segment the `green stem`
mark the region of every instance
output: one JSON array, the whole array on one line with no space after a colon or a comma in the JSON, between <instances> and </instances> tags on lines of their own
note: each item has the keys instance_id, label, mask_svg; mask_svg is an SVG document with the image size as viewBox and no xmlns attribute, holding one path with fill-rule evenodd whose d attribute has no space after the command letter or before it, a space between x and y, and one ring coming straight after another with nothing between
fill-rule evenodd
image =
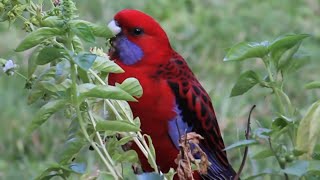
<instances>
[{"instance_id":1,"label":"green stem","mask_svg":"<svg viewBox=\"0 0 320 180\"><path fill-rule=\"evenodd\" d=\"M71 90L72 90L71 97L73 105L76 110L76 113L79 121L80 127L86 139L90 142L91 146L95 149L105 165L115 179L119 179L113 167L105 158L98 147L96 145L90 138L85 127L84 122L80 109L80 103L79 105L77 94L78 94L77 89L77 85L76 80L77 82L76 73L76 66L73 62L71 65L71 77L72 81Z\"/></svg>"},{"instance_id":2,"label":"green stem","mask_svg":"<svg viewBox=\"0 0 320 180\"><path fill-rule=\"evenodd\" d=\"M102 139L99 133L96 131L96 135L99 141L101 148L102 146L103 151L110 162L111 162L112 166L114 166L115 165L111 157L107 151L104 144ZM92 123L94 128L96 127L96 123L94 119L91 111L89 109L88 111L89 117Z\"/></svg>"},{"instance_id":3,"label":"green stem","mask_svg":"<svg viewBox=\"0 0 320 180\"><path fill-rule=\"evenodd\" d=\"M283 104L277 88L272 84L271 87L276 96L276 100L281 114L286 114L285 111L284 105ZM270 63L268 62L269 60L263 58L263 61L267 70L269 78L271 83L276 83L276 81L275 81L271 71Z\"/></svg>"},{"instance_id":4,"label":"green stem","mask_svg":"<svg viewBox=\"0 0 320 180\"><path fill-rule=\"evenodd\" d=\"M13 71L22 78L27 81L29 81L29 79L17 71Z\"/></svg>"}]
</instances>

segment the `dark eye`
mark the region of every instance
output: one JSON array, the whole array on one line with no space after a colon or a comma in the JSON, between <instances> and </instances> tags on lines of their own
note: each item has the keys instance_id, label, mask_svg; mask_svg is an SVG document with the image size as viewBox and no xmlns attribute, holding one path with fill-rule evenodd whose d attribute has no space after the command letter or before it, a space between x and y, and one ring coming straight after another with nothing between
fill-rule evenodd
<instances>
[{"instance_id":1,"label":"dark eye","mask_svg":"<svg viewBox=\"0 0 320 180\"><path fill-rule=\"evenodd\" d=\"M144 34L143 29L139 28L134 28L132 31L133 35L138 36L143 34L143 32Z\"/></svg>"}]
</instances>

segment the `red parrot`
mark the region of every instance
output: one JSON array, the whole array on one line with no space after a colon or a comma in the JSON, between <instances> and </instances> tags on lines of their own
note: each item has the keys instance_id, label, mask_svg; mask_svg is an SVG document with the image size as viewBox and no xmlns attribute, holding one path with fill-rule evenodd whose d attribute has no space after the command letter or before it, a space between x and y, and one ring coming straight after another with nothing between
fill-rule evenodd
<instances>
[{"instance_id":1,"label":"red parrot","mask_svg":"<svg viewBox=\"0 0 320 180\"><path fill-rule=\"evenodd\" d=\"M110 59L114 60L124 69L125 73L117 74L110 74L109 79L109 83L121 82L129 77L134 77L138 79L143 89L143 95L138 102L131 102L129 103L135 116L140 118L142 132L151 136L156 152L156 162L162 172L166 172L172 167L176 168L177 166L174 161L179 153L179 132L196 132L205 138L200 141L200 146L207 155L211 164L206 175L197 175L197 179L231 179L235 176L235 172L228 161L226 153L223 149L225 148L213 107L210 98L193 73L188 66L185 60L176 52L172 48L165 32L157 22L150 16L137 10L125 9L116 14L108 26L115 36L110 39L111 47L108 52ZM152 171L146 159L141 152L137 151L144 171Z\"/></svg>"}]
</instances>

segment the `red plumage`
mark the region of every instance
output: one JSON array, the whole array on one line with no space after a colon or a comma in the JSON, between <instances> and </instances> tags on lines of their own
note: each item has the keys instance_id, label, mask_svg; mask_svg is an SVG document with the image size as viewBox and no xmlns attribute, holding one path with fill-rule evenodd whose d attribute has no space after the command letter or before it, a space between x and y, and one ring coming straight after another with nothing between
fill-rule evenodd
<instances>
[{"instance_id":1,"label":"red plumage","mask_svg":"<svg viewBox=\"0 0 320 180\"><path fill-rule=\"evenodd\" d=\"M125 73L119 74L110 74L109 83L121 82L128 77L136 77L140 82L143 89L143 95L138 102L129 102L134 115L139 117L141 121L141 128L143 132L151 136L156 150L157 162L163 172L167 172L170 167L177 167L174 161L179 151L173 142L174 138L169 132L168 122L178 117L182 119L182 123L193 129L191 131L198 133L204 137L200 144L207 154L212 165L207 176L201 176L205 179L220 179L218 178L230 179L235 174L227 159L226 153L224 150L224 145L214 111L210 98L204 89L200 84L182 57L172 49L166 34L157 22L151 17L137 10L123 10L115 15L116 25L121 28L121 32L116 37L111 40L112 47L109 52L111 59L113 59L124 69ZM148 171L152 170L143 155L138 151L141 163L144 170ZM178 107L180 114L174 108Z\"/></svg>"}]
</instances>

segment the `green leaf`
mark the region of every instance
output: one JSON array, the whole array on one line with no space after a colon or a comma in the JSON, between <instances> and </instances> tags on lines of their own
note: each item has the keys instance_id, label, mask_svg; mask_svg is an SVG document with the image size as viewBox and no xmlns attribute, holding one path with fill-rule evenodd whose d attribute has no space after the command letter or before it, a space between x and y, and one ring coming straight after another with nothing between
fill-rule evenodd
<instances>
[{"instance_id":1,"label":"green leaf","mask_svg":"<svg viewBox=\"0 0 320 180\"><path fill-rule=\"evenodd\" d=\"M276 130L280 130L284 128L290 123L292 123L292 121L287 121L289 120L283 117L277 117L277 118L273 120L272 125L272 129Z\"/></svg>"},{"instance_id":2,"label":"green leaf","mask_svg":"<svg viewBox=\"0 0 320 180\"><path fill-rule=\"evenodd\" d=\"M97 56L97 55L89 53L79 53L74 59L76 64L81 68L86 71L88 71L88 69L90 69L94 62Z\"/></svg>"},{"instance_id":3,"label":"green leaf","mask_svg":"<svg viewBox=\"0 0 320 180\"><path fill-rule=\"evenodd\" d=\"M300 177L301 177L308 172L309 163L308 161L298 160L294 162L293 163L293 164L289 166L282 170L282 172L286 173L290 175L294 175Z\"/></svg>"},{"instance_id":4,"label":"green leaf","mask_svg":"<svg viewBox=\"0 0 320 180\"><path fill-rule=\"evenodd\" d=\"M137 155L136 151L132 150L128 150L128 151L121 152L121 154L119 153L116 154L116 156L113 156L113 159L117 162L121 163L124 162L137 163L139 161L138 158L138 153Z\"/></svg>"},{"instance_id":5,"label":"green leaf","mask_svg":"<svg viewBox=\"0 0 320 180\"><path fill-rule=\"evenodd\" d=\"M263 128L257 128L254 132L254 134L258 137L262 139L268 139L270 134L271 134L272 130L271 129Z\"/></svg>"},{"instance_id":6,"label":"green leaf","mask_svg":"<svg viewBox=\"0 0 320 180\"><path fill-rule=\"evenodd\" d=\"M308 154L303 156L308 156L309 158L312 154L314 148L319 138L320 134L320 101L316 101L318 102L313 103L304 116L300 122L297 132L296 139L296 149L302 151L308 152Z\"/></svg>"},{"instance_id":7,"label":"green leaf","mask_svg":"<svg viewBox=\"0 0 320 180\"><path fill-rule=\"evenodd\" d=\"M127 143L133 140L133 137L130 136L126 136L122 138L116 143L120 146L125 145Z\"/></svg>"},{"instance_id":8,"label":"green leaf","mask_svg":"<svg viewBox=\"0 0 320 180\"><path fill-rule=\"evenodd\" d=\"M125 100L128 101L137 101L132 96L118 87L106 85L100 85L96 86L92 84L92 85L87 84L83 84L79 86L79 87L80 98L82 99L88 97L93 97L107 99Z\"/></svg>"},{"instance_id":9,"label":"green leaf","mask_svg":"<svg viewBox=\"0 0 320 180\"><path fill-rule=\"evenodd\" d=\"M267 150L263 150L259 152L258 152L251 157L254 159L264 159L275 155L274 154L270 149L265 149Z\"/></svg>"},{"instance_id":10,"label":"green leaf","mask_svg":"<svg viewBox=\"0 0 320 180\"><path fill-rule=\"evenodd\" d=\"M69 139L64 145L62 150L59 154L59 163L65 165L71 162L72 159L78 154L82 147L86 145L86 141L84 139L77 137L76 137Z\"/></svg>"},{"instance_id":11,"label":"green leaf","mask_svg":"<svg viewBox=\"0 0 320 180\"><path fill-rule=\"evenodd\" d=\"M286 51L281 51L282 53L279 59L276 59L274 60L276 64L277 70L278 71L285 69L286 69L286 67L290 66L290 65L292 62L294 54L297 52L301 44L301 42L297 44L296 45L289 49L283 49Z\"/></svg>"},{"instance_id":12,"label":"green leaf","mask_svg":"<svg viewBox=\"0 0 320 180\"><path fill-rule=\"evenodd\" d=\"M54 93L58 92L65 91L69 88L70 88L72 83L70 79L67 79L61 83L57 84L53 78L52 80L48 81L40 81L39 84L45 89Z\"/></svg>"},{"instance_id":13,"label":"green leaf","mask_svg":"<svg viewBox=\"0 0 320 180\"><path fill-rule=\"evenodd\" d=\"M78 36L74 36L72 40L72 44L76 53L82 52L84 49L83 50L83 45L79 37Z\"/></svg>"},{"instance_id":14,"label":"green leaf","mask_svg":"<svg viewBox=\"0 0 320 180\"><path fill-rule=\"evenodd\" d=\"M269 49L271 53L274 53L279 50L288 49L292 48L294 46L299 43L304 39L310 36L309 34L288 34L290 35L286 35L279 37L271 43L270 42Z\"/></svg>"},{"instance_id":15,"label":"green leaf","mask_svg":"<svg viewBox=\"0 0 320 180\"><path fill-rule=\"evenodd\" d=\"M114 62L109 60L105 57L99 56L98 55L94 63L93 64L92 68L93 70L105 72L110 73L123 73L124 71L121 67Z\"/></svg>"},{"instance_id":16,"label":"green leaf","mask_svg":"<svg viewBox=\"0 0 320 180\"><path fill-rule=\"evenodd\" d=\"M71 169L69 169L69 168L59 164L53 164L51 165L46 169L37 177L36 176L35 180L45 180L49 179L48 180L55 176L62 176L63 178L67 178L69 173L70 171L71 173ZM62 175L61 173L62 170Z\"/></svg>"},{"instance_id":17,"label":"green leaf","mask_svg":"<svg viewBox=\"0 0 320 180\"><path fill-rule=\"evenodd\" d=\"M241 74L233 88L232 89L230 97L231 95L231 97L240 95L246 92L258 83L260 82L260 79L257 73L251 70L250 70Z\"/></svg>"},{"instance_id":18,"label":"green leaf","mask_svg":"<svg viewBox=\"0 0 320 180\"><path fill-rule=\"evenodd\" d=\"M69 166L69 167L72 171L76 173L83 174L85 173L87 167L85 163L71 163Z\"/></svg>"},{"instance_id":19,"label":"green leaf","mask_svg":"<svg viewBox=\"0 0 320 180\"><path fill-rule=\"evenodd\" d=\"M61 83L66 80L66 79L70 74L70 63L67 59L63 59L58 63L57 62L56 67L55 78L57 84Z\"/></svg>"},{"instance_id":20,"label":"green leaf","mask_svg":"<svg viewBox=\"0 0 320 180\"><path fill-rule=\"evenodd\" d=\"M28 97L27 102L27 104L30 105L34 103L41 97L45 94L44 93L43 91L36 88L33 88L29 93L27 99Z\"/></svg>"},{"instance_id":21,"label":"green leaf","mask_svg":"<svg viewBox=\"0 0 320 180\"><path fill-rule=\"evenodd\" d=\"M80 38L87 42L93 43L95 42L95 38L91 28L90 26L83 22L77 22L75 23L71 23L71 28L72 32L73 32Z\"/></svg>"},{"instance_id":22,"label":"green leaf","mask_svg":"<svg viewBox=\"0 0 320 180\"><path fill-rule=\"evenodd\" d=\"M257 144L259 143L255 140L251 139L249 140L242 140L235 143L229 146L224 149L226 151L231 149L238 148L245 146L256 144Z\"/></svg>"},{"instance_id":23,"label":"green leaf","mask_svg":"<svg viewBox=\"0 0 320 180\"><path fill-rule=\"evenodd\" d=\"M39 47L37 48L33 51L29 57L28 62L28 78L31 78L37 67L36 62L39 52L42 49Z\"/></svg>"},{"instance_id":24,"label":"green leaf","mask_svg":"<svg viewBox=\"0 0 320 180\"><path fill-rule=\"evenodd\" d=\"M268 42L266 41L264 42L259 43L253 42L242 42L231 47L227 54L224 58L224 61L239 61L244 60L250 58L261 58L268 54Z\"/></svg>"},{"instance_id":25,"label":"green leaf","mask_svg":"<svg viewBox=\"0 0 320 180\"><path fill-rule=\"evenodd\" d=\"M27 132L28 134L32 132L34 130L39 127L45 122L47 121L49 117L66 105L67 101L64 99L59 99L57 100L52 100L50 101L39 109L32 121L27 128Z\"/></svg>"},{"instance_id":26,"label":"green leaf","mask_svg":"<svg viewBox=\"0 0 320 180\"><path fill-rule=\"evenodd\" d=\"M53 27L60 28L62 27L64 23L63 19L62 19L57 16L50 16L40 21L41 26L46 27L50 27L55 28Z\"/></svg>"},{"instance_id":27,"label":"green leaf","mask_svg":"<svg viewBox=\"0 0 320 180\"><path fill-rule=\"evenodd\" d=\"M174 176L176 173L174 169L173 168L169 168L171 169L166 173L163 175L165 176L167 180L173 180Z\"/></svg>"},{"instance_id":28,"label":"green leaf","mask_svg":"<svg viewBox=\"0 0 320 180\"><path fill-rule=\"evenodd\" d=\"M142 86L140 85L139 81L135 78L129 78L125 79L121 84L116 83L115 85L118 87L119 87L131 95L135 97L140 98L142 96L143 92Z\"/></svg>"},{"instance_id":29,"label":"green leaf","mask_svg":"<svg viewBox=\"0 0 320 180\"><path fill-rule=\"evenodd\" d=\"M307 89L311 89L320 88L320 81L315 81L311 82L305 85L306 90Z\"/></svg>"},{"instance_id":30,"label":"green leaf","mask_svg":"<svg viewBox=\"0 0 320 180\"><path fill-rule=\"evenodd\" d=\"M94 35L98 37L102 37L109 38L113 36L113 35L109 28L105 25L101 25L91 24L91 27Z\"/></svg>"},{"instance_id":31,"label":"green leaf","mask_svg":"<svg viewBox=\"0 0 320 180\"><path fill-rule=\"evenodd\" d=\"M51 38L55 36L62 35L64 30L56 28L43 27L34 31L27 35L27 36L18 46L15 51L19 52L24 51L33 47L41 43L45 40Z\"/></svg>"},{"instance_id":32,"label":"green leaf","mask_svg":"<svg viewBox=\"0 0 320 180\"><path fill-rule=\"evenodd\" d=\"M151 157L155 158L154 159L155 162L156 160L156 156L155 149L153 145L151 137L149 135L145 135L143 136L147 137L148 141L148 145L150 150L150 153L148 153L148 162L150 166L154 169L158 168L159 167L154 167L154 163L153 165L151 158L152 159Z\"/></svg>"},{"instance_id":33,"label":"green leaf","mask_svg":"<svg viewBox=\"0 0 320 180\"><path fill-rule=\"evenodd\" d=\"M127 132L136 132L140 131L140 128L136 126L136 125L126 121L114 120L106 120L102 121L98 121L96 126L96 130L99 131L110 131Z\"/></svg>"},{"instance_id":34,"label":"green leaf","mask_svg":"<svg viewBox=\"0 0 320 180\"><path fill-rule=\"evenodd\" d=\"M44 65L50 62L59 58L63 57L63 54L67 54L66 53L63 49L59 49L54 47L46 47L42 49L41 50L38 55L36 62L37 65Z\"/></svg>"}]
</instances>

